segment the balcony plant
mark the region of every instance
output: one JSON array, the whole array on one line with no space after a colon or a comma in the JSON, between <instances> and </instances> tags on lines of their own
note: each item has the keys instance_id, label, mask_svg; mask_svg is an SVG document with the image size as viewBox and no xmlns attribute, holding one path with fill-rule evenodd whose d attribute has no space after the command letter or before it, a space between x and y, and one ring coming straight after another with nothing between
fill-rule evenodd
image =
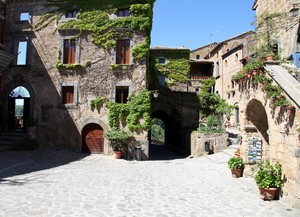
<instances>
[{"instance_id":1,"label":"balcony plant","mask_svg":"<svg viewBox=\"0 0 300 217\"><path fill-rule=\"evenodd\" d=\"M280 188L282 184L282 168L281 163L277 162L273 165L271 165L270 161L267 160L263 165L263 163L259 163L256 169L256 172L254 178L258 187L260 191L260 193L261 199L266 200L273 200L277 192L278 188Z\"/></svg>"},{"instance_id":2,"label":"balcony plant","mask_svg":"<svg viewBox=\"0 0 300 217\"><path fill-rule=\"evenodd\" d=\"M110 142L110 147L112 148L113 152L115 158L120 158L122 154L123 153L125 152L128 144L132 141L133 137L132 133L119 128L114 127L104 132L104 137L108 139Z\"/></svg>"},{"instance_id":3,"label":"balcony plant","mask_svg":"<svg viewBox=\"0 0 300 217\"><path fill-rule=\"evenodd\" d=\"M242 158L240 157L232 157L232 159L231 157L227 163L230 170L231 169L232 176L236 178L242 177L243 170L245 166Z\"/></svg>"}]
</instances>

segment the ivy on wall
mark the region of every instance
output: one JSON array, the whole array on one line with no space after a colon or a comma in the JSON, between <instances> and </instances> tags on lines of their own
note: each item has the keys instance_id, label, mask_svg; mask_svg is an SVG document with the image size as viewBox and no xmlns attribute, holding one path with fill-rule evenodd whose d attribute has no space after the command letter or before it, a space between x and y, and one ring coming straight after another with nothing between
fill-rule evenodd
<instances>
[{"instance_id":1,"label":"ivy on wall","mask_svg":"<svg viewBox=\"0 0 300 217\"><path fill-rule=\"evenodd\" d=\"M77 19L72 19L59 23L59 24L56 30L71 29L77 29L81 32L75 37L79 37L84 32L88 32L91 34L93 43L109 51L110 49L115 47L117 39L122 38L132 38L133 32L142 32L146 33L144 42L135 45L132 49L132 55L134 59L138 61L146 57L150 46L150 34L152 26L152 10L155 0L121 0L107 1L87 0L83 1L69 0L64 1L60 0L48 0L50 6L58 7L54 10L42 15L39 20L34 29L38 31L45 27L55 20L58 22L61 18L66 10L78 9ZM110 16L117 13L118 8L126 8L130 3L130 16L111 19ZM70 66L62 64L58 62L57 67L71 69L80 67L82 65L72 65Z\"/></svg>"},{"instance_id":2,"label":"ivy on wall","mask_svg":"<svg viewBox=\"0 0 300 217\"><path fill-rule=\"evenodd\" d=\"M160 75L162 75L166 77L166 81L169 86L173 85L174 83L179 82L181 83L189 81L188 75L190 71L189 57L189 53L190 53L189 49L175 50L173 49L161 50L157 49L159 50L154 50L151 52L151 56L150 63L152 70L154 73L154 77L149 77L150 80L156 78ZM157 63L159 62L155 59L158 58L164 58L167 62L163 64ZM153 81L149 81L149 82L153 84Z\"/></svg>"},{"instance_id":3,"label":"ivy on wall","mask_svg":"<svg viewBox=\"0 0 300 217\"><path fill-rule=\"evenodd\" d=\"M90 106L92 110L99 107L102 103L106 104L109 111L108 117L109 123L110 128L119 128L127 126L129 130L133 131L142 130L149 130L151 126L151 92L149 91L143 90L137 94L132 94L129 98L127 104L122 104L110 101L105 98L101 97L97 97L96 99L91 100Z\"/></svg>"}]
</instances>

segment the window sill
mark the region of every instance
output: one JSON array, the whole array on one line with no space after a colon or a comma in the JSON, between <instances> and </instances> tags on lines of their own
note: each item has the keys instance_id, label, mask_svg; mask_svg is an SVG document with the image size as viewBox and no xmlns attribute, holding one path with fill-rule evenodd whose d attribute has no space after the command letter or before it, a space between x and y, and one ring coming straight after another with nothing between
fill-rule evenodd
<instances>
[{"instance_id":1,"label":"window sill","mask_svg":"<svg viewBox=\"0 0 300 217\"><path fill-rule=\"evenodd\" d=\"M134 65L135 64L110 64L109 66L111 70L125 70L132 69Z\"/></svg>"}]
</instances>

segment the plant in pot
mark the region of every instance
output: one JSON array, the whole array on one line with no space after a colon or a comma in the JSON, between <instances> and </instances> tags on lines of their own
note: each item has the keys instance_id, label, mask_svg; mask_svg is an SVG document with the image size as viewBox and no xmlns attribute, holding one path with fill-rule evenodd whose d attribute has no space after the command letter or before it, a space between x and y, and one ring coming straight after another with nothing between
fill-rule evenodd
<instances>
[{"instance_id":1,"label":"plant in pot","mask_svg":"<svg viewBox=\"0 0 300 217\"><path fill-rule=\"evenodd\" d=\"M243 160L241 157L234 157L230 158L228 162L227 161L229 169L231 169L232 176L236 178L242 177L244 167L245 167Z\"/></svg>"},{"instance_id":2,"label":"plant in pot","mask_svg":"<svg viewBox=\"0 0 300 217\"><path fill-rule=\"evenodd\" d=\"M270 161L267 160L264 164L261 163L257 165L256 172L254 178L259 189L260 193L261 199L266 200L273 200L277 192L278 188L280 188L282 183L282 168L281 163L277 162L273 165L271 165Z\"/></svg>"},{"instance_id":3,"label":"plant in pot","mask_svg":"<svg viewBox=\"0 0 300 217\"><path fill-rule=\"evenodd\" d=\"M112 148L114 156L115 159L121 158L122 152L126 151L127 145L132 141L133 137L132 133L119 128L114 127L104 132L104 137L108 139L110 141L110 145Z\"/></svg>"}]
</instances>

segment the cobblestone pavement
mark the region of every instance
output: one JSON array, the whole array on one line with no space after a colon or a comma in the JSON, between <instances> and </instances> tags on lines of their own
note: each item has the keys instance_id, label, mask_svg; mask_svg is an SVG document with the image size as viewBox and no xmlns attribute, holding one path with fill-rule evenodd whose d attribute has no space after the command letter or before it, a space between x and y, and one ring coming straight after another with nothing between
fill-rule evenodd
<instances>
[{"instance_id":1,"label":"cobblestone pavement","mask_svg":"<svg viewBox=\"0 0 300 217\"><path fill-rule=\"evenodd\" d=\"M56 217L65 216L97 216L152 217L217 216L239 217L243 216L276 217L280 216L285 217L300 216L300 210L291 208L280 200L270 202L261 200L256 186L252 178L241 178L237 179L232 177L226 163L233 151L229 149L223 152L199 158L190 159L188 158L172 160L136 161L116 160L109 156L97 155L87 156L70 152L46 149L32 152L0 152L0 216L10 217L35 216L52 216Z\"/></svg>"}]
</instances>

